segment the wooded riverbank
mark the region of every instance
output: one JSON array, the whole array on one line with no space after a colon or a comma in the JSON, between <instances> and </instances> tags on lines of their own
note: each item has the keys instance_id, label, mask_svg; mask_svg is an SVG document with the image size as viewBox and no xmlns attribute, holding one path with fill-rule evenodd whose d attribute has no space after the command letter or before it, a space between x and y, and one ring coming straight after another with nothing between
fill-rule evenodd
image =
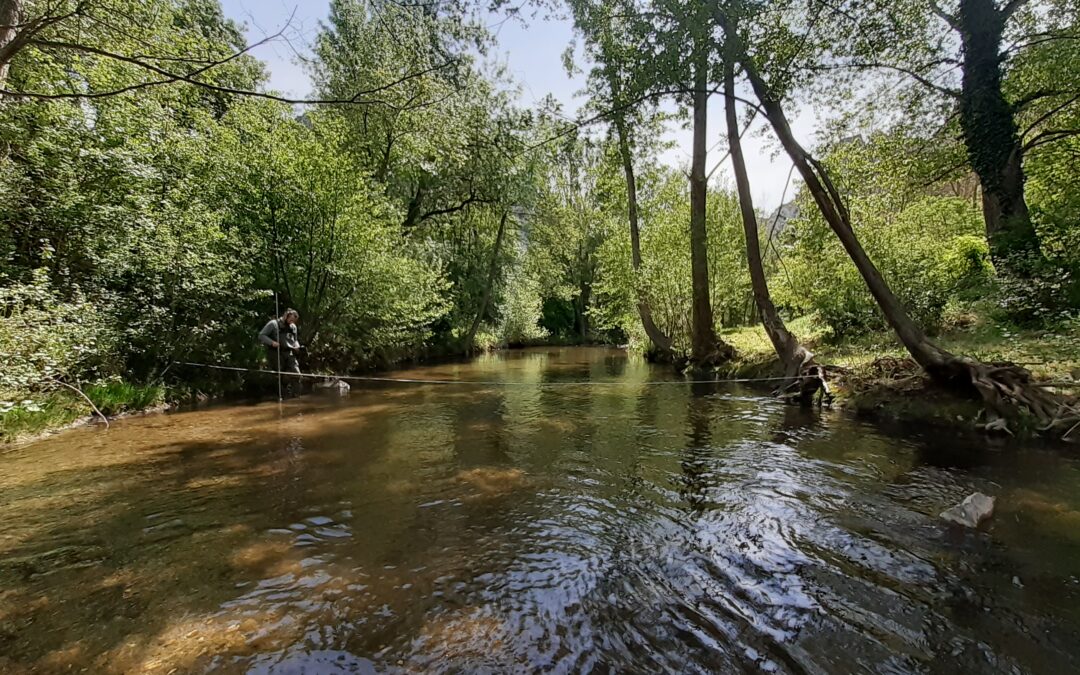
<instances>
[{"instance_id":1,"label":"wooded riverbank","mask_svg":"<svg viewBox=\"0 0 1080 675\"><path fill-rule=\"evenodd\" d=\"M889 333L868 334L854 340L831 344L812 321L800 320L791 323L822 363L829 364L828 377L836 395L835 405L867 416L916 426L930 424L959 431L975 431L982 408L977 400L965 399L940 388L924 376ZM1065 384L1063 391L1073 391L1080 386L1080 334L1011 329L987 321L946 332L937 338L950 349L989 361L1002 360L1027 364L1039 381ZM215 389L196 389L189 385L141 387L116 381L106 386L89 386L84 392L109 418L215 402L275 396L273 376L250 374L218 380ZM7 445L21 444L72 426L101 423L83 399L70 391L58 390L36 400L32 409L3 415L2 442ZM740 358L715 376L745 378L774 377L783 373L762 326L738 328L721 334L737 348ZM468 357L448 356L427 358L426 362L467 363ZM356 373L394 377L396 369L381 368ZM1032 435L1035 429L1026 426L1016 431L1022 435ZM765 391L775 387L776 381L755 385ZM514 350L543 345L517 345ZM419 361L398 368L421 365ZM548 342L551 347L566 346Z\"/></svg>"}]
</instances>

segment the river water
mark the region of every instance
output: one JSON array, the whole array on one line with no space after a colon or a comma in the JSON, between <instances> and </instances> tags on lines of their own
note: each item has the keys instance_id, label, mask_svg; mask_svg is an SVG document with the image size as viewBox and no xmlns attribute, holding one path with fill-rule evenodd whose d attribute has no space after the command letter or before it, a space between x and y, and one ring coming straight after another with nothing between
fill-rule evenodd
<instances>
[{"instance_id":1,"label":"river water","mask_svg":"<svg viewBox=\"0 0 1080 675\"><path fill-rule=\"evenodd\" d=\"M347 401L309 398L118 420L110 429L78 429L0 455L0 672L262 673L485 672L1067 673L1080 670L1080 460L1060 449L1009 446L935 433L896 435L836 412L804 411L728 385L654 384L672 375L612 349L539 349L488 355L469 363L416 368L401 377L500 382L471 385L374 384L355 388ZM978 532L949 528L935 515L976 489L998 497L998 514Z\"/></svg>"}]
</instances>

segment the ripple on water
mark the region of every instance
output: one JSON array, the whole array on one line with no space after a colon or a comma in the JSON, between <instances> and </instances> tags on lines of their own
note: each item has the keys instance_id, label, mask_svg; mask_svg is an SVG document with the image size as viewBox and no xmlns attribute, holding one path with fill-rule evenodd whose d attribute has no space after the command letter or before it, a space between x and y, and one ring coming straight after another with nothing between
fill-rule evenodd
<instances>
[{"instance_id":1,"label":"ripple on water","mask_svg":"<svg viewBox=\"0 0 1080 675\"><path fill-rule=\"evenodd\" d=\"M542 350L492 356L477 363L424 367L416 377L553 381L624 378L626 386L542 388L357 387L347 402L295 401L282 406L245 406L118 422L107 436L77 432L0 459L0 672L26 671L295 673L478 672L1077 672L1080 649L1080 462L1068 455L1030 450L965 455L955 439L897 438L834 413L798 410L745 390L713 385L639 386L665 373L607 350ZM999 516L979 533L946 529L935 514L976 488L999 495Z\"/></svg>"}]
</instances>

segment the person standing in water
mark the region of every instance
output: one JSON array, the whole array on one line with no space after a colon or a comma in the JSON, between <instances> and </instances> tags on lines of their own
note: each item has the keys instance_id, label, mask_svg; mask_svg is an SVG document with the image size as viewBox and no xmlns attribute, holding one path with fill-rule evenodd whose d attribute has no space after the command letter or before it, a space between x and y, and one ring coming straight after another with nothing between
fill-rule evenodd
<instances>
[{"instance_id":1,"label":"person standing in water","mask_svg":"<svg viewBox=\"0 0 1080 675\"><path fill-rule=\"evenodd\" d=\"M261 343L266 346L271 368L278 368L278 358L280 353L280 370L287 374L288 388L291 396L295 385L295 393L299 394L301 372L297 357L301 346L298 339L298 329L299 313L293 309L287 309L280 318L270 320L259 333L258 338Z\"/></svg>"}]
</instances>

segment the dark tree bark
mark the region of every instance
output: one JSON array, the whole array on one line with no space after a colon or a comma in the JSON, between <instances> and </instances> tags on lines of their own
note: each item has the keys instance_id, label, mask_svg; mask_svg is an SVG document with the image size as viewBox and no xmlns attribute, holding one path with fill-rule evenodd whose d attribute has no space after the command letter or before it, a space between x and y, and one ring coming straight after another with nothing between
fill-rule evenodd
<instances>
[{"instance_id":1,"label":"dark tree bark","mask_svg":"<svg viewBox=\"0 0 1080 675\"><path fill-rule=\"evenodd\" d=\"M591 297L591 290L589 285L586 283L581 286L580 294L581 312L580 337L583 344L588 341L590 328L589 323L588 308Z\"/></svg>"},{"instance_id":2,"label":"dark tree bark","mask_svg":"<svg viewBox=\"0 0 1080 675\"><path fill-rule=\"evenodd\" d=\"M471 353L473 349L475 336L488 308L498 267L498 259L508 216L508 212L504 211L501 217L489 264L486 284L482 296L480 306L468 332L465 342L465 349L467 353Z\"/></svg>"},{"instance_id":3,"label":"dark tree bark","mask_svg":"<svg viewBox=\"0 0 1080 675\"><path fill-rule=\"evenodd\" d=\"M6 82L11 60L19 46L16 42L17 32L16 26L20 23L20 0L0 0L0 89Z\"/></svg>"},{"instance_id":4,"label":"dark tree bark","mask_svg":"<svg viewBox=\"0 0 1080 675\"><path fill-rule=\"evenodd\" d=\"M729 48L724 65L725 107L728 145L735 177L746 243L748 265L752 284L753 297L766 332L788 377L793 378L799 375L803 365L813 357L788 330L771 299L760 250L757 219L752 200L750 185L739 134L735 95L735 66Z\"/></svg>"},{"instance_id":5,"label":"dark tree bark","mask_svg":"<svg viewBox=\"0 0 1080 675\"><path fill-rule=\"evenodd\" d=\"M636 181L631 150L624 118L619 114L615 119L615 124L620 154L623 166L627 188L628 214L631 241L632 267L635 273L639 273L642 263L640 239ZM647 298L641 289L636 289L636 305L644 329L655 351L661 356L670 355L672 348L671 339L655 324Z\"/></svg>"},{"instance_id":6,"label":"dark tree bark","mask_svg":"<svg viewBox=\"0 0 1080 675\"><path fill-rule=\"evenodd\" d=\"M1040 254L1040 242L1030 217L1024 194L1023 149L1012 108L1002 92L1001 53L1002 37L1009 14L1019 3L1013 1L1000 10L993 0L960 0L955 26L960 35L963 53L960 104L960 120L969 162L980 180L985 226L992 259L999 270L1024 273L1024 264Z\"/></svg>"},{"instance_id":7,"label":"dark tree bark","mask_svg":"<svg viewBox=\"0 0 1080 675\"><path fill-rule=\"evenodd\" d=\"M692 316L691 359L696 365L707 366L729 360L734 356L734 350L717 338L714 328L714 319L711 305L708 267L706 218L707 198L706 155L708 88L708 51L704 45L698 45L700 53L696 59L694 76L692 162L690 180L690 231L692 287Z\"/></svg>"}]
</instances>

